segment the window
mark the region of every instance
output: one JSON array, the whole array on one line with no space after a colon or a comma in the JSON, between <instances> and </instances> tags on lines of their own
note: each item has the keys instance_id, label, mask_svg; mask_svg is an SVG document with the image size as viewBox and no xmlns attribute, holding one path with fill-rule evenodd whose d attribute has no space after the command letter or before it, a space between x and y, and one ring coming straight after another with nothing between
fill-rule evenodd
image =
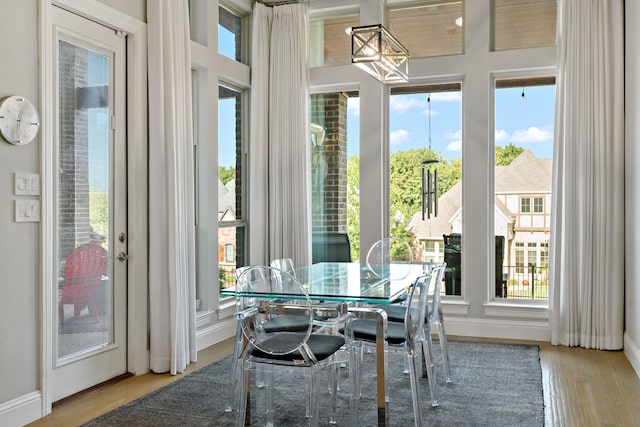
<instances>
[{"instance_id":1,"label":"window","mask_svg":"<svg viewBox=\"0 0 640 427\"><path fill-rule=\"evenodd\" d=\"M519 274L525 273L524 272L524 243L520 242L518 242L514 245L516 246L515 257L515 272Z\"/></svg>"},{"instance_id":2,"label":"window","mask_svg":"<svg viewBox=\"0 0 640 427\"><path fill-rule=\"evenodd\" d=\"M311 67L315 67L346 64L350 64L351 46L350 37L345 30L350 27L359 25L359 16L357 12L343 12L338 15L333 14L318 16L311 16L309 22L309 32L308 36L309 42L309 63Z\"/></svg>"},{"instance_id":3,"label":"window","mask_svg":"<svg viewBox=\"0 0 640 427\"><path fill-rule=\"evenodd\" d=\"M350 240L352 259L359 259L360 251L360 237L359 233L360 203L359 192L360 180L359 143L359 101L358 92L335 92L312 94L310 98L311 142L312 231L319 239L323 233L347 233Z\"/></svg>"},{"instance_id":4,"label":"window","mask_svg":"<svg viewBox=\"0 0 640 427\"><path fill-rule=\"evenodd\" d=\"M556 23L556 0L492 0L492 30L493 36L492 40L493 50L517 49L550 46L555 45Z\"/></svg>"},{"instance_id":5,"label":"window","mask_svg":"<svg viewBox=\"0 0 640 427\"><path fill-rule=\"evenodd\" d=\"M540 263L539 267L544 269L548 268L549 262L549 243L547 242L542 242L540 245L541 250L540 253Z\"/></svg>"},{"instance_id":6,"label":"window","mask_svg":"<svg viewBox=\"0 0 640 427\"><path fill-rule=\"evenodd\" d=\"M543 201L544 199L541 197L535 197L534 200L534 213L542 213L544 212Z\"/></svg>"},{"instance_id":7,"label":"window","mask_svg":"<svg viewBox=\"0 0 640 427\"><path fill-rule=\"evenodd\" d=\"M527 261L529 266L535 266L537 263L537 243L533 242L529 242L527 245L528 251L527 250L528 255L528 259Z\"/></svg>"},{"instance_id":8,"label":"window","mask_svg":"<svg viewBox=\"0 0 640 427\"><path fill-rule=\"evenodd\" d=\"M226 244L225 247L225 262L233 262L234 260L234 245L232 244Z\"/></svg>"},{"instance_id":9,"label":"window","mask_svg":"<svg viewBox=\"0 0 640 427\"><path fill-rule=\"evenodd\" d=\"M463 19L464 1L435 0L418 3L414 2L390 7L388 11L389 30L409 51L411 58L418 58L459 54L463 53L463 44L464 34Z\"/></svg>"},{"instance_id":10,"label":"window","mask_svg":"<svg viewBox=\"0 0 640 427\"><path fill-rule=\"evenodd\" d=\"M462 276L461 267L462 200L461 195L462 180L461 99L461 83L447 83L445 84L391 88L389 127L390 131L389 192L389 219L391 235L412 243L413 248L425 247L424 257L436 261L435 245L431 251L426 249L427 245L436 243L444 248L444 260L448 267L445 276L446 295L461 295ZM437 177L438 211L436 216L434 201L431 214L426 205L424 216L421 193L423 168L426 179L435 183ZM423 161L434 161L425 165Z\"/></svg>"},{"instance_id":11,"label":"window","mask_svg":"<svg viewBox=\"0 0 640 427\"><path fill-rule=\"evenodd\" d=\"M245 238L246 220L243 207L244 193L244 163L242 129L243 96L242 91L220 84L218 95L218 166L217 170L218 188L218 245L224 253L218 254L220 287L227 287L235 284L235 268L245 264Z\"/></svg>"},{"instance_id":12,"label":"window","mask_svg":"<svg viewBox=\"0 0 640 427\"><path fill-rule=\"evenodd\" d=\"M242 22L241 18L237 16L228 10L222 7L219 7L218 41L218 51L219 53L237 61L242 61L242 53L241 46Z\"/></svg>"},{"instance_id":13,"label":"window","mask_svg":"<svg viewBox=\"0 0 640 427\"><path fill-rule=\"evenodd\" d=\"M514 252L505 251L502 261L502 271L507 274L507 283L515 283L525 278L516 277L520 274L528 274L528 264L537 264L537 247L548 239L550 228L550 214L545 212L545 200L551 198L551 170L553 147L553 132L555 97L554 77L533 76L528 78L495 79L495 150L494 189L495 193L494 222L495 235L504 237L505 248L511 247L513 241L527 239L527 255L524 254L524 245L516 243ZM532 298L531 293L525 293L513 286L507 286L507 298ZM543 272L539 268L535 274ZM526 281L531 282L530 276Z\"/></svg>"}]
</instances>

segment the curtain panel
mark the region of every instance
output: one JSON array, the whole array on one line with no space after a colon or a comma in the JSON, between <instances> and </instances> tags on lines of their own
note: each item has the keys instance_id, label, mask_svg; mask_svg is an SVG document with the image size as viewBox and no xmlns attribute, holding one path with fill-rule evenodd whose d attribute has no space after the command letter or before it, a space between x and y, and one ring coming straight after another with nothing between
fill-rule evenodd
<instances>
[{"instance_id":1,"label":"curtain panel","mask_svg":"<svg viewBox=\"0 0 640 427\"><path fill-rule=\"evenodd\" d=\"M558 0L558 26L555 136L554 153L552 219L550 252L552 344L611 350L621 349L623 345L624 293L624 117L623 0Z\"/></svg>"},{"instance_id":2,"label":"curtain panel","mask_svg":"<svg viewBox=\"0 0 640 427\"><path fill-rule=\"evenodd\" d=\"M250 152L251 187L249 200L251 229L252 263L267 263L272 259L291 258L296 266L310 264L310 149L307 48L307 5L302 3L268 7L256 1L254 8L253 21L251 133Z\"/></svg>"},{"instance_id":3,"label":"curtain panel","mask_svg":"<svg viewBox=\"0 0 640 427\"><path fill-rule=\"evenodd\" d=\"M195 248L193 154L190 38L188 6L187 0L155 0L147 3L149 52L149 244L150 367L153 372L181 373L190 362L196 361L197 353L195 335Z\"/></svg>"}]
</instances>

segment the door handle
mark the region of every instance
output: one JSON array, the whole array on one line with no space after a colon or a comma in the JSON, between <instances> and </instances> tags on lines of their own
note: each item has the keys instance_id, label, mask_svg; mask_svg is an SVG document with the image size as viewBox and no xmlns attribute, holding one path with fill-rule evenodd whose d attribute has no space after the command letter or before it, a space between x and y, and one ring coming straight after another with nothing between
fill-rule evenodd
<instances>
[{"instance_id":1,"label":"door handle","mask_svg":"<svg viewBox=\"0 0 640 427\"><path fill-rule=\"evenodd\" d=\"M124 253L125 252L120 252L117 257L116 257L118 261L123 262L127 260L128 260L129 257L128 254Z\"/></svg>"}]
</instances>

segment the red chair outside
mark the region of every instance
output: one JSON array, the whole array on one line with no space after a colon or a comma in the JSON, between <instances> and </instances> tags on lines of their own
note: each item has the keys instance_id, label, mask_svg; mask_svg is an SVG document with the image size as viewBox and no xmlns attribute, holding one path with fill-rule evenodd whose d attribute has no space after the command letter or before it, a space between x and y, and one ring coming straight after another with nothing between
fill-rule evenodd
<instances>
[{"instance_id":1,"label":"red chair outside","mask_svg":"<svg viewBox=\"0 0 640 427\"><path fill-rule=\"evenodd\" d=\"M105 272L108 259L108 251L101 246L94 243L88 243L80 246L75 249L66 257L65 272L65 277L59 288L58 293L59 311L60 321L64 323L64 304L74 304L74 316L78 316L83 306L87 305L93 312L98 323L100 321L94 295L101 279Z\"/></svg>"}]
</instances>

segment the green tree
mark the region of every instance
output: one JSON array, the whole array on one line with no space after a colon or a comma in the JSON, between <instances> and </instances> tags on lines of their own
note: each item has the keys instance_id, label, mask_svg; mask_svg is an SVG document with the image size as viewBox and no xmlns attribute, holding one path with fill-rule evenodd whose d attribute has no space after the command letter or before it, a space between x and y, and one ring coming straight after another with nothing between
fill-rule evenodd
<instances>
[{"instance_id":1,"label":"green tree","mask_svg":"<svg viewBox=\"0 0 640 427\"><path fill-rule=\"evenodd\" d=\"M236 173L235 168L231 166L227 167L223 166L219 166L218 169L218 176L222 183L226 185L227 183L236 177Z\"/></svg>"},{"instance_id":2,"label":"green tree","mask_svg":"<svg viewBox=\"0 0 640 427\"><path fill-rule=\"evenodd\" d=\"M500 146L496 146L495 151L495 164L499 166L504 166L508 165L517 157L524 151L524 148L515 146L513 143L510 143L504 147Z\"/></svg>"},{"instance_id":3,"label":"green tree","mask_svg":"<svg viewBox=\"0 0 640 427\"><path fill-rule=\"evenodd\" d=\"M359 188L360 184L360 165L359 156L355 155L348 159L347 166L347 233L350 241L352 257L354 260L359 259L360 255L359 224L360 209L359 204L360 192Z\"/></svg>"},{"instance_id":4,"label":"green tree","mask_svg":"<svg viewBox=\"0 0 640 427\"><path fill-rule=\"evenodd\" d=\"M108 235L108 200L106 192L101 192L91 189L89 191L89 219L90 225L94 232L106 236Z\"/></svg>"}]
</instances>

